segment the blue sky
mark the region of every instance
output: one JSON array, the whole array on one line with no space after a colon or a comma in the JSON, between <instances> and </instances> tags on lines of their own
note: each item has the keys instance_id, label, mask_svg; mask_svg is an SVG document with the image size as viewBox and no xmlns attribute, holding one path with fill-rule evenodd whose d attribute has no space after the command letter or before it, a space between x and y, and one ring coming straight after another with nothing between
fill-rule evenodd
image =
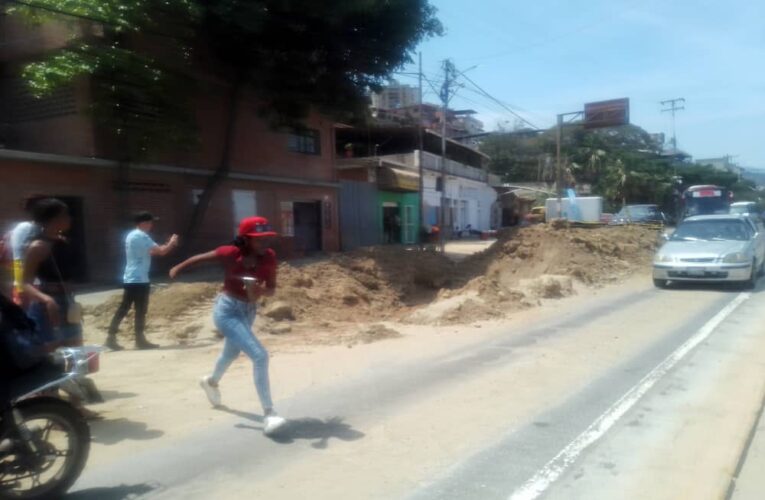
<instances>
[{"instance_id":1,"label":"blue sky","mask_svg":"<svg viewBox=\"0 0 765 500\"><path fill-rule=\"evenodd\" d=\"M444 37L428 40L421 45L425 74L439 85L441 61L449 56L461 71L477 65L466 74L479 85L540 128L553 125L556 113L581 110L585 102L624 97L631 99L631 122L651 132L665 132L669 138L671 125L668 113L661 113L659 101L679 97L686 98L686 109L677 114L678 147L699 158L733 155L742 166L765 169L765 3L761 0L586 0L540 0L521 2L494 0L432 0L447 31ZM489 130L503 122L512 127L515 117L473 91L465 81L451 107L476 109ZM435 103L438 97L429 88L425 99ZM402 76L399 81L416 84L415 79Z\"/></svg>"}]
</instances>

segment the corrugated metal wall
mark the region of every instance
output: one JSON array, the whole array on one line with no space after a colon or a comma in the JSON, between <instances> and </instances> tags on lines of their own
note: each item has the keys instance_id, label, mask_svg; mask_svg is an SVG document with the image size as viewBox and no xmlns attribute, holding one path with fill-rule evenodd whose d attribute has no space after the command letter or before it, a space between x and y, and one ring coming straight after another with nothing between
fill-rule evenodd
<instances>
[{"instance_id":1,"label":"corrugated metal wall","mask_svg":"<svg viewBox=\"0 0 765 500\"><path fill-rule=\"evenodd\" d=\"M341 250L351 250L359 247L380 244L380 230L378 222L377 197L377 186L368 182L348 181L341 181L340 200L339 204L341 233Z\"/></svg>"}]
</instances>

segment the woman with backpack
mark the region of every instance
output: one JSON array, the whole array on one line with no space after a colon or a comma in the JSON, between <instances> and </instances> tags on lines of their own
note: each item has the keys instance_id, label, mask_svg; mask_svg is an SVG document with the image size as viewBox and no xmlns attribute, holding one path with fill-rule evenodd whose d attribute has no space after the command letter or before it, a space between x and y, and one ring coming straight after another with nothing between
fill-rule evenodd
<instances>
[{"instance_id":1,"label":"woman with backpack","mask_svg":"<svg viewBox=\"0 0 765 500\"><path fill-rule=\"evenodd\" d=\"M191 266L206 262L218 262L223 266L225 274L222 290L216 301L213 313L215 325L225 338L224 347L211 375L202 378L200 384L212 406L220 406L221 400L218 384L231 363L243 352L252 360L255 386L265 415L264 433L269 436L282 428L287 421L275 412L271 398L268 366L269 362L268 353L254 334L252 328L256 313L256 301L265 296L273 296L276 286L277 261L275 252L270 248L271 240L277 236L266 218L256 216L243 219L240 223L237 237L232 244L221 246L211 251L193 256L172 268L169 277L174 280L179 273Z\"/></svg>"}]
</instances>

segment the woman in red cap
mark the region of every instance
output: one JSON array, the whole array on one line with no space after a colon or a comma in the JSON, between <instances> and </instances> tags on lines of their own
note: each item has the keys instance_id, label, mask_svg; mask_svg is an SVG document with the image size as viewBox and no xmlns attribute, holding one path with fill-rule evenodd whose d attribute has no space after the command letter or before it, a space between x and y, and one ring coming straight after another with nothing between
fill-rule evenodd
<instances>
[{"instance_id":1,"label":"woman in red cap","mask_svg":"<svg viewBox=\"0 0 765 500\"><path fill-rule=\"evenodd\" d=\"M242 351L253 360L255 385L265 416L264 434L273 434L287 422L274 411L271 397L268 367L269 359L268 353L253 333L252 328L256 312L256 301L262 297L273 295L276 285L277 262L275 253L268 245L276 235L266 218L256 216L243 219L240 224L237 237L232 244L219 247L212 251L190 257L170 270L170 276L173 280L181 271L195 264L214 261L222 263L225 271L223 289L216 301L213 314L215 325L225 338L224 347L212 374L201 379L200 384L213 406L220 406L221 400L218 384L228 368Z\"/></svg>"}]
</instances>

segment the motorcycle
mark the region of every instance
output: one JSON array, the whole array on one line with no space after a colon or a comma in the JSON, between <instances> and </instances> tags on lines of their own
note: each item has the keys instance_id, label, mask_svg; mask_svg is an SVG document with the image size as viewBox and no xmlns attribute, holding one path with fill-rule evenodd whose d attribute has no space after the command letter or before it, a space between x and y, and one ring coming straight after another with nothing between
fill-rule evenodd
<instances>
[{"instance_id":1,"label":"motorcycle","mask_svg":"<svg viewBox=\"0 0 765 500\"><path fill-rule=\"evenodd\" d=\"M59 349L53 354L53 359L10 381L10 401L5 408L0 408L0 499L40 499L59 498L74 484L85 467L90 449L90 431L88 423L80 411L69 402L54 396L60 390L72 394L83 393L82 382L87 374L98 370L99 347L83 347Z\"/></svg>"}]
</instances>

